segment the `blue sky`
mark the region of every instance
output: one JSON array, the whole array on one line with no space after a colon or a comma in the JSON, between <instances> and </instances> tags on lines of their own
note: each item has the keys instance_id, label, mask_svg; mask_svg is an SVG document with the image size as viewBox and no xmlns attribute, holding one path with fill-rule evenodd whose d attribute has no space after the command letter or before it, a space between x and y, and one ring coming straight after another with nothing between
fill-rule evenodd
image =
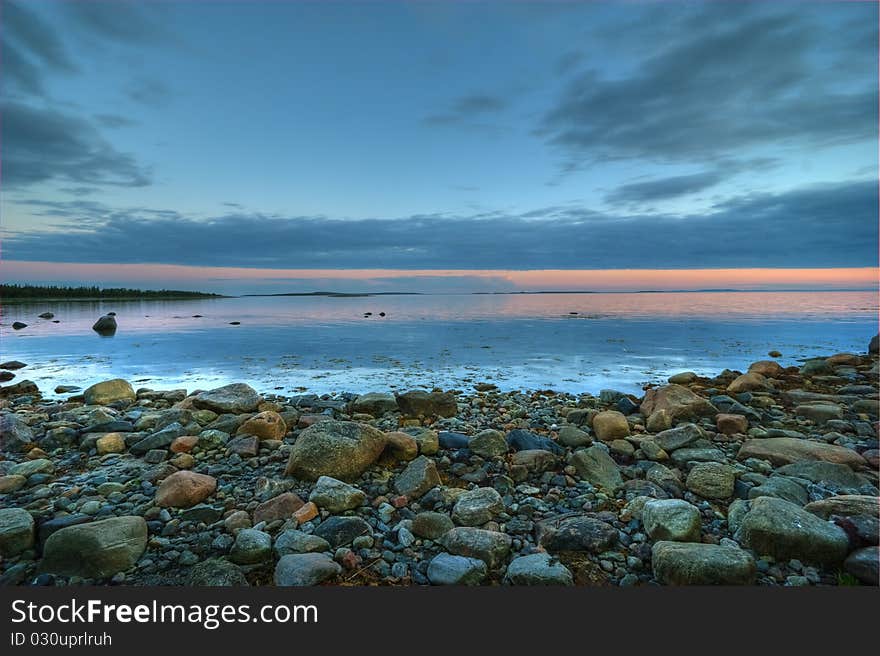
<instances>
[{"instance_id":1,"label":"blue sky","mask_svg":"<svg viewBox=\"0 0 880 656\"><path fill-rule=\"evenodd\" d=\"M483 3L137 2L3 0L1 203L4 262L119 263L310 269L560 269L877 266L877 6L873 3L757 3L487 2Z\"/></svg>"}]
</instances>

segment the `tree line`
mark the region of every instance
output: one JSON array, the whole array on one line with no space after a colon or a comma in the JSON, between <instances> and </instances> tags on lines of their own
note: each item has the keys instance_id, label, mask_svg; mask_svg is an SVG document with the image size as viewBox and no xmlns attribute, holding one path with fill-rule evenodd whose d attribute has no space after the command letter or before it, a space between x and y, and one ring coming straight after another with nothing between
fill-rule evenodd
<instances>
[{"instance_id":1,"label":"tree line","mask_svg":"<svg viewBox=\"0 0 880 656\"><path fill-rule=\"evenodd\" d=\"M0 284L0 298L5 299L28 298L87 299L152 298L198 298L221 297L217 294L200 292L162 289L163 290L143 290L117 287L109 288L104 288L97 286L45 286L18 284Z\"/></svg>"}]
</instances>

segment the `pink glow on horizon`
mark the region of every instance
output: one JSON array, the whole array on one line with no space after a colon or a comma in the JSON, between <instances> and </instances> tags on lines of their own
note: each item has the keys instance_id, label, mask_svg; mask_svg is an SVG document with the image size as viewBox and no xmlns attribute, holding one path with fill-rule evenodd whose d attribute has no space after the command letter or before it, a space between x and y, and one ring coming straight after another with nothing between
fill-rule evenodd
<instances>
[{"instance_id":1,"label":"pink glow on horizon","mask_svg":"<svg viewBox=\"0 0 880 656\"><path fill-rule=\"evenodd\" d=\"M132 281L150 282L160 285L204 282L279 280L348 280L365 282L403 278L470 278L500 281L499 290L607 290L635 290L704 289L711 288L764 289L770 287L877 288L880 270L876 267L818 269L813 268L785 269L756 268L746 269L711 269L567 270L412 270L390 269L262 269L231 267L209 267L157 264L102 264L23 261L2 261L0 265L0 274L4 282L40 282L66 280L104 285L104 281L113 281L117 284Z\"/></svg>"}]
</instances>

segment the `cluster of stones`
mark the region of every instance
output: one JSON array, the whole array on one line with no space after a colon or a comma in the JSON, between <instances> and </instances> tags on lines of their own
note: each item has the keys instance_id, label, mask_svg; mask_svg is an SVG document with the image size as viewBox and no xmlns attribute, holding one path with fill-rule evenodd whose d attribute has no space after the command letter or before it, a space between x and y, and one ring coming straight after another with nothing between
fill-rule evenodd
<instances>
[{"instance_id":1,"label":"cluster of stones","mask_svg":"<svg viewBox=\"0 0 880 656\"><path fill-rule=\"evenodd\" d=\"M609 389L593 395L503 392L486 383L470 394L437 390L329 396L265 397L242 383L205 391L135 389L124 379L109 380L63 400L45 398L29 380L0 389L0 583L62 585L82 583L303 586L326 583L411 585L552 585L727 584L806 585L878 584L878 364L875 341L867 355L840 354L785 368L773 360L753 363L745 373L726 371L711 379L684 371L639 398Z\"/></svg>"}]
</instances>

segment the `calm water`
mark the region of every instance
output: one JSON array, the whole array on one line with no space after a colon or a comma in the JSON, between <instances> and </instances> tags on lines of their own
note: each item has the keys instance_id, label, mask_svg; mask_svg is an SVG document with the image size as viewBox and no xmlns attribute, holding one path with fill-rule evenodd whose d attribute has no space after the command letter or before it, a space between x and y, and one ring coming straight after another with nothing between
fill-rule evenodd
<instances>
[{"instance_id":1,"label":"calm water","mask_svg":"<svg viewBox=\"0 0 880 656\"><path fill-rule=\"evenodd\" d=\"M58 384L86 385L112 377L126 377L138 386L202 388L237 381L247 382L260 390L280 393L362 391L440 386L464 389L487 380L504 389L553 389L572 392L597 392L606 386L637 393L644 382L661 380L680 370L712 375L727 367L741 369L775 349L783 352L782 364L796 364L800 358L843 351L865 351L869 338L877 332L878 295L874 292L805 292L733 293L485 295L447 295L340 298L312 297L263 297L178 301L9 303L2 310L0 344L3 360L17 359L30 364L15 379L32 379L47 393ZM97 316L115 310L120 328L114 337L102 338L90 329ZM60 323L37 319L38 313L53 311ZM29 325L18 332L10 328L15 320Z\"/></svg>"}]
</instances>

